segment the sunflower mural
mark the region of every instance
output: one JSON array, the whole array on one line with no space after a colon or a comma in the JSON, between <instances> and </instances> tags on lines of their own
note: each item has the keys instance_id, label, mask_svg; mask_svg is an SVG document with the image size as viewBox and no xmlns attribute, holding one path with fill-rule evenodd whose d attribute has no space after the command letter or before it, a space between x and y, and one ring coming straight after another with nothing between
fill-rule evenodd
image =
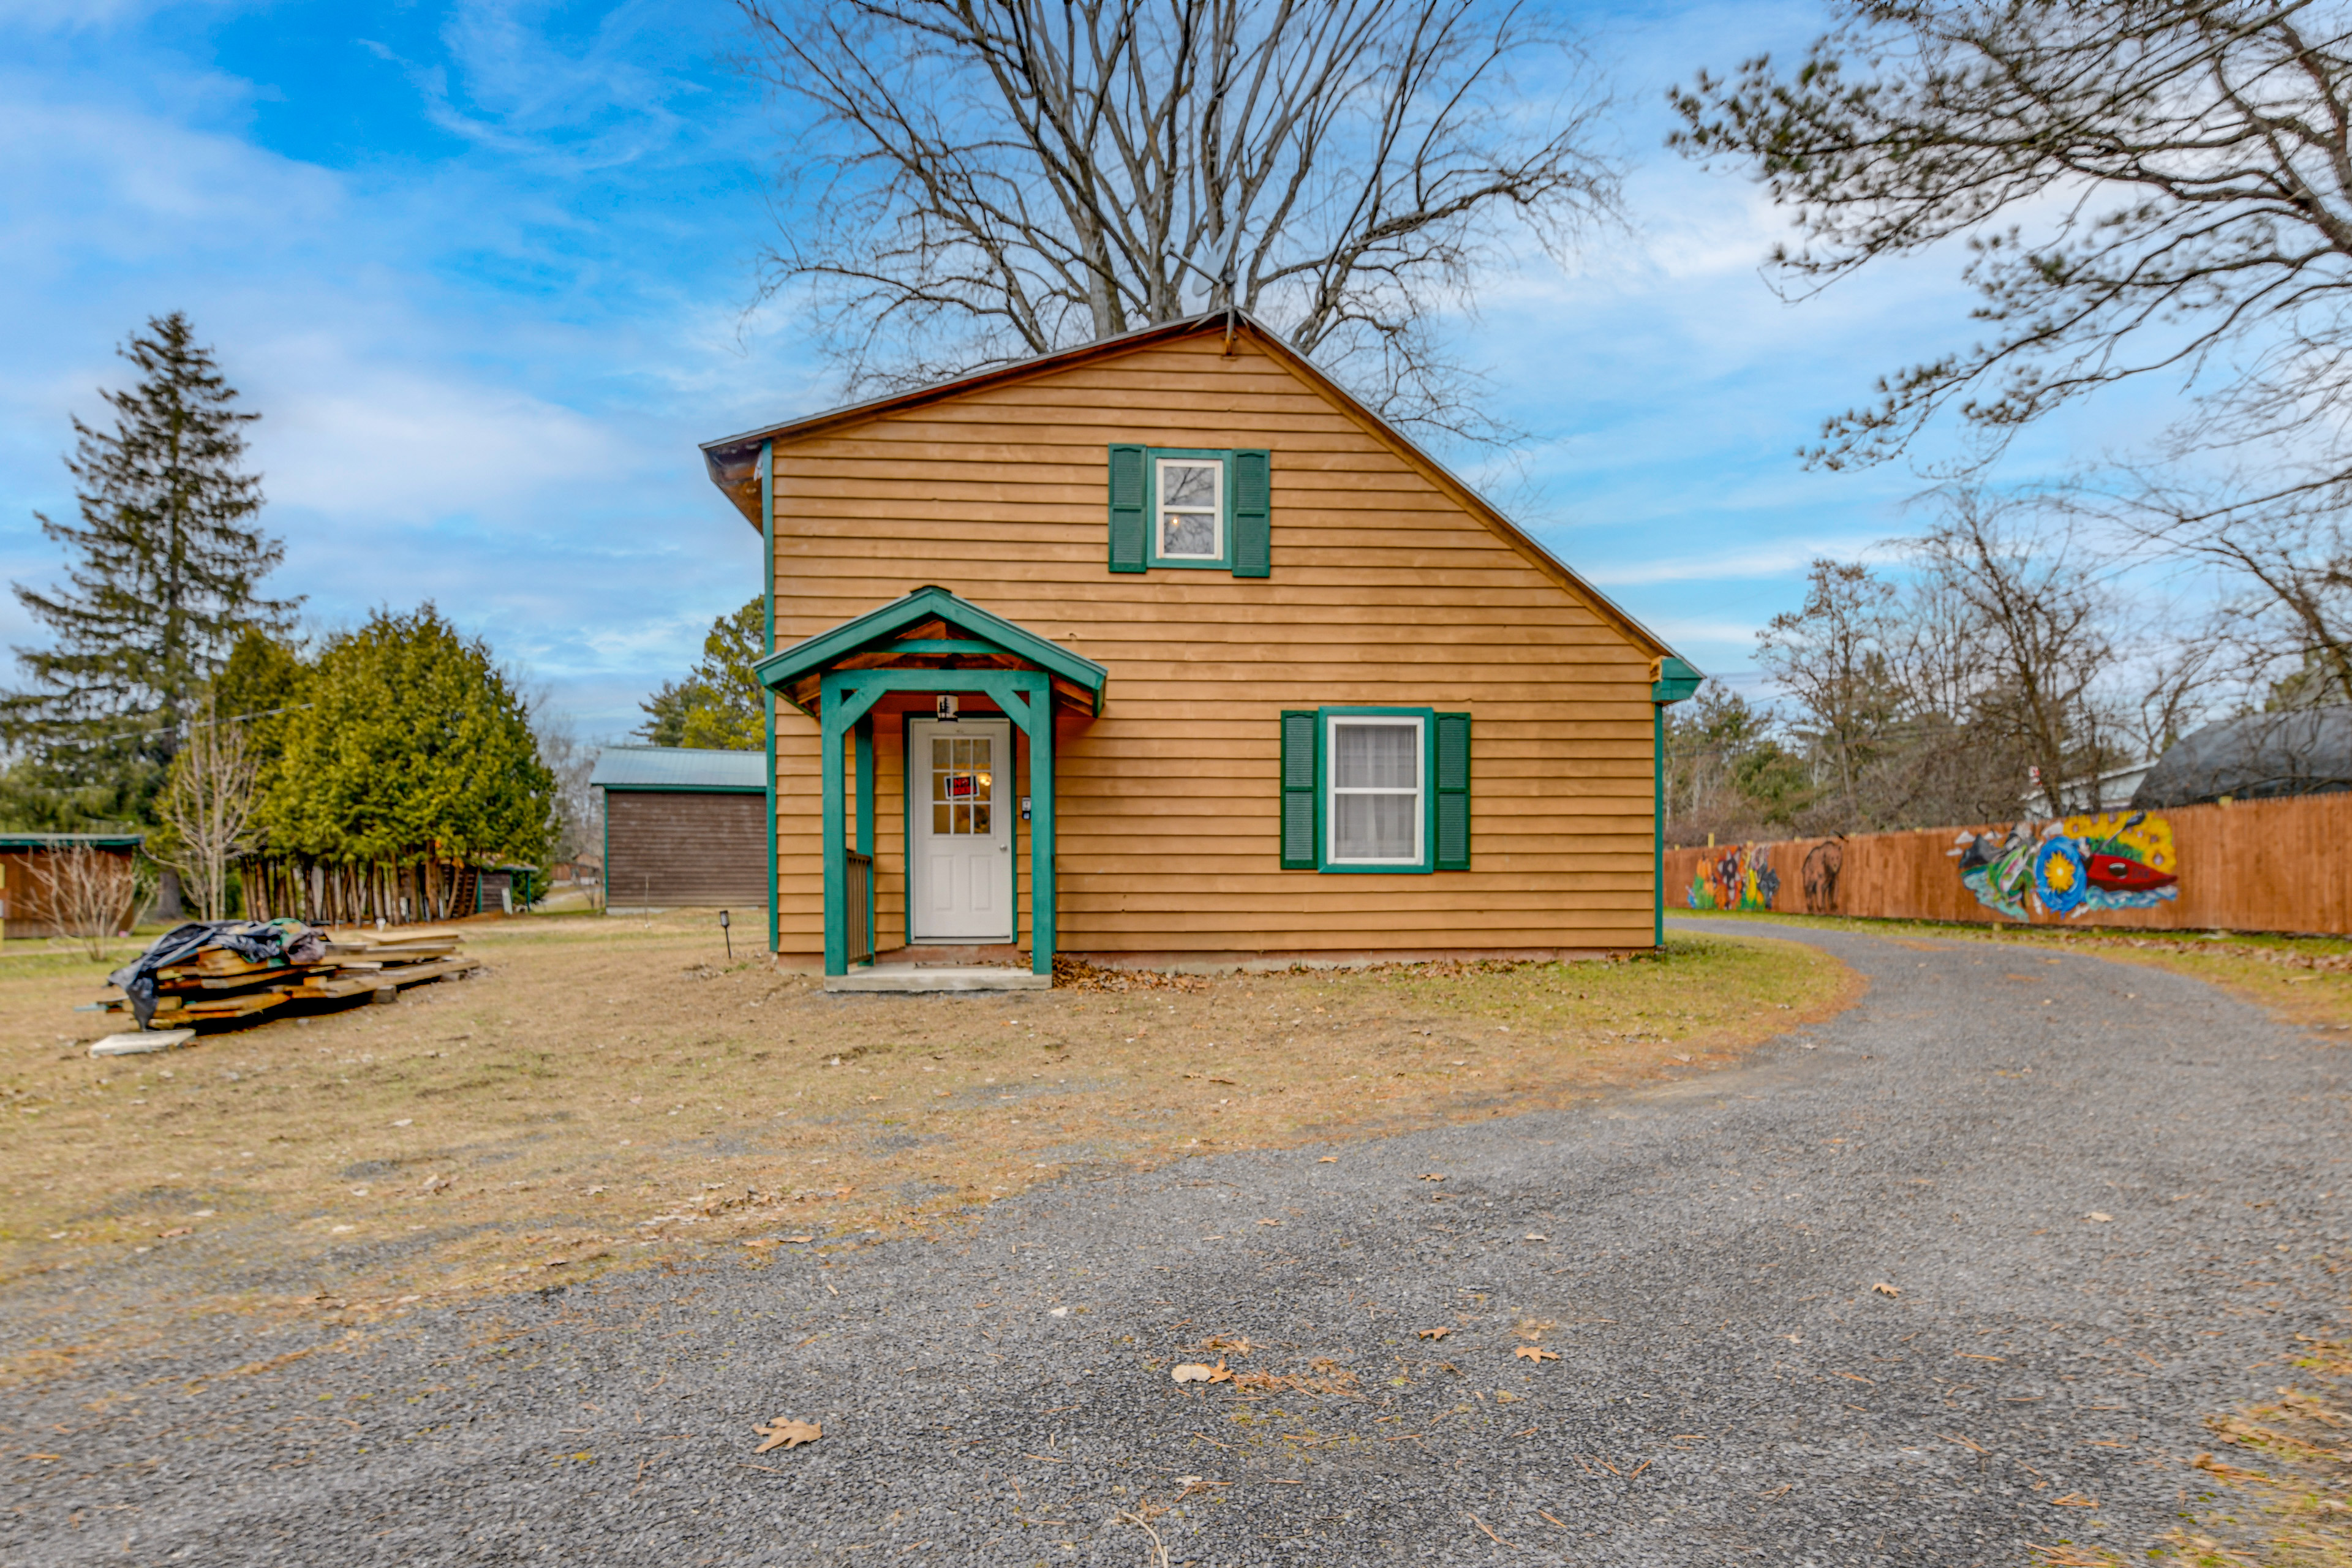
<instances>
[{"instance_id":1,"label":"sunflower mural","mask_svg":"<svg viewBox=\"0 0 2352 1568\"><path fill-rule=\"evenodd\" d=\"M2143 812L2076 816L2045 823L2021 822L2005 834L1962 832L1948 854L1958 860L1960 879L1980 903L2013 920L2028 921L2035 914L2071 919L2091 910L2150 907L2178 898L2177 861L2170 825L2166 818Z\"/></svg>"}]
</instances>

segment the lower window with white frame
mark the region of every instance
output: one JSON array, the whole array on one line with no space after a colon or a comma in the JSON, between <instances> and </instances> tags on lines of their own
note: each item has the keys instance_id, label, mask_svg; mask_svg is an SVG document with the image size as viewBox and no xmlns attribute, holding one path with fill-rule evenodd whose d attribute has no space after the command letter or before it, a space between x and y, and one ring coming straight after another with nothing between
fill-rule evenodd
<instances>
[{"instance_id":1,"label":"lower window with white frame","mask_svg":"<svg viewBox=\"0 0 2352 1568\"><path fill-rule=\"evenodd\" d=\"M1326 794L1324 865L1419 869L1423 859L1423 802L1425 721L1420 716L1330 712L1325 716Z\"/></svg>"}]
</instances>

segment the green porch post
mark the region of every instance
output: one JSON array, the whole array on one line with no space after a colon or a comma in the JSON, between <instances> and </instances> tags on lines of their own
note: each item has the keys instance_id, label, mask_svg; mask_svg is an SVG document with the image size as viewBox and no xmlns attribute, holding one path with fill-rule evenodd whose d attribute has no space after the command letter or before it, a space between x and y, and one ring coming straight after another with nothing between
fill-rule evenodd
<instances>
[{"instance_id":1,"label":"green porch post","mask_svg":"<svg viewBox=\"0 0 2352 1568\"><path fill-rule=\"evenodd\" d=\"M1654 720L1653 752L1654 800L1653 852L1654 947L1662 948L1664 892L1663 883L1664 824L1665 812L1665 707L1692 697L1703 679L1699 671L1680 658L1667 654L1654 661L1651 671Z\"/></svg>"},{"instance_id":2,"label":"green porch post","mask_svg":"<svg viewBox=\"0 0 2352 1568\"><path fill-rule=\"evenodd\" d=\"M1033 973L1051 976L1057 938L1055 852L1054 720L1050 676L1034 676L1024 681L1032 721L1027 726L1031 745L1033 927Z\"/></svg>"},{"instance_id":3,"label":"green porch post","mask_svg":"<svg viewBox=\"0 0 2352 1568\"><path fill-rule=\"evenodd\" d=\"M870 965L875 949L877 891L871 866L875 847L876 773L874 720L870 712L858 720L855 727L857 791L856 812L856 848L869 861L865 946Z\"/></svg>"},{"instance_id":4,"label":"green porch post","mask_svg":"<svg viewBox=\"0 0 2352 1568\"><path fill-rule=\"evenodd\" d=\"M836 976L846 973L845 899L845 807L843 773L845 726L835 720L836 693L827 678L821 713L821 833L823 873L824 973Z\"/></svg>"},{"instance_id":5,"label":"green porch post","mask_svg":"<svg viewBox=\"0 0 2352 1568\"><path fill-rule=\"evenodd\" d=\"M766 763L765 783L765 837L767 851L767 945L772 954L778 949L780 926L780 900L778 896L778 863L776 776L776 692L762 687ZM763 556L764 647L771 656L775 650L774 622L774 556L773 443L762 443L759 461L761 552Z\"/></svg>"}]
</instances>

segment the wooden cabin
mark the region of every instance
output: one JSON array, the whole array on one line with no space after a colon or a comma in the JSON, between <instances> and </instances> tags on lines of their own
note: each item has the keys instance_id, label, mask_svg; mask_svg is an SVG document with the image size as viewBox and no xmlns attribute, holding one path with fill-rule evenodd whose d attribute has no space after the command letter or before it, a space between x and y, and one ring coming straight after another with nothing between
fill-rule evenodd
<instances>
[{"instance_id":1,"label":"wooden cabin","mask_svg":"<svg viewBox=\"0 0 2352 1568\"><path fill-rule=\"evenodd\" d=\"M616 746L600 752L589 784L602 793L607 911L694 907L761 908L769 899L768 759L763 752L649 746Z\"/></svg>"},{"instance_id":2,"label":"wooden cabin","mask_svg":"<svg viewBox=\"0 0 2352 1568\"><path fill-rule=\"evenodd\" d=\"M1039 976L1060 951L1104 963L1196 965L1454 955L1577 955L1645 948L1658 941L1659 710L1694 689L1697 672L1488 504L1257 324L1221 312L708 444L710 476L763 537L772 650L758 670L773 694L771 948L835 974L898 949L1026 958Z\"/></svg>"}]
</instances>

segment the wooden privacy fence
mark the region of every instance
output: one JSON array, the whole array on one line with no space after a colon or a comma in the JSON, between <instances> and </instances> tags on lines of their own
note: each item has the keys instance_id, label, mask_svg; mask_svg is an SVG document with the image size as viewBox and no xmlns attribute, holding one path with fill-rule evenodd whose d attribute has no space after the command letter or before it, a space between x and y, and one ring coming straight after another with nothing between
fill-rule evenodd
<instances>
[{"instance_id":1,"label":"wooden privacy fence","mask_svg":"<svg viewBox=\"0 0 2352 1568\"><path fill-rule=\"evenodd\" d=\"M2190 806L2152 813L2120 811L1997 825L1669 850L1664 858L1664 900L1668 910L1759 910L1948 921L2352 934L2352 858L2339 853L2352 839L2352 793Z\"/></svg>"},{"instance_id":2,"label":"wooden privacy fence","mask_svg":"<svg viewBox=\"0 0 2352 1568\"><path fill-rule=\"evenodd\" d=\"M430 859L409 863L336 864L271 857L239 863L246 918L258 920L289 916L321 924L432 922L474 913L479 868Z\"/></svg>"}]
</instances>

